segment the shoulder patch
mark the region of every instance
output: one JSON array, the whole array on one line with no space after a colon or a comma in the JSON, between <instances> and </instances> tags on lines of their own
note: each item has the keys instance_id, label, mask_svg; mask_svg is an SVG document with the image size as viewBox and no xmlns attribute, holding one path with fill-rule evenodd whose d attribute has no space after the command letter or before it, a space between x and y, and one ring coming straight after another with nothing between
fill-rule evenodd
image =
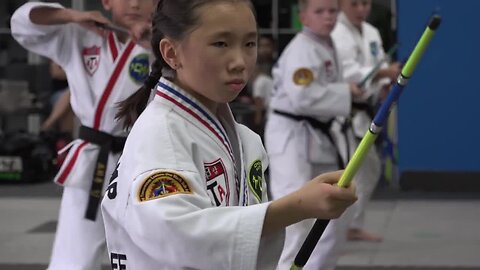
<instances>
[{"instance_id":1,"label":"shoulder patch","mask_svg":"<svg viewBox=\"0 0 480 270\"><path fill-rule=\"evenodd\" d=\"M139 54L134 57L131 61L129 65L129 74L132 80L137 84L143 84L143 83L147 78L149 74L149 58L148 54Z\"/></svg>"},{"instance_id":2,"label":"shoulder patch","mask_svg":"<svg viewBox=\"0 0 480 270\"><path fill-rule=\"evenodd\" d=\"M152 200L176 194L191 194L192 192L190 187L185 179L180 175L174 172L170 172L162 171L149 176L145 179L138 193L138 201L144 201Z\"/></svg>"},{"instance_id":3,"label":"shoulder patch","mask_svg":"<svg viewBox=\"0 0 480 270\"><path fill-rule=\"evenodd\" d=\"M262 178L263 173L262 168L262 163L260 160L257 160L253 161L250 167L248 175L248 184L250 189L255 197L259 203L262 201L263 181L263 176Z\"/></svg>"},{"instance_id":4,"label":"shoulder patch","mask_svg":"<svg viewBox=\"0 0 480 270\"><path fill-rule=\"evenodd\" d=\"M313 80L314 78L312 70L311 70L307 68L300 68L295 71L293 76L293 80L295 84L300 85L306 86L310 84Z\"/></svg>"}]
</instances>

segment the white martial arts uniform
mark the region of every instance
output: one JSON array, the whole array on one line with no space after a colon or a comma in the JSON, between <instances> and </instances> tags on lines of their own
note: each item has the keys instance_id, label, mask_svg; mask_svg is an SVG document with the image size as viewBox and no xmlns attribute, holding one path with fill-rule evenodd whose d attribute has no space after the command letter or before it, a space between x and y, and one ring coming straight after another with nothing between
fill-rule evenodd
<instances>
[{"instance_id":1,"label":"white martial arts uniform","mask_svg":"<svg viewBox=\"0 0 480 270\"><path fill-rule=\"evenodd\" d=\"M149 72L149 52L130 41L122 45L113 32L105 39L75 23L59 25L40 25L32 23L29 16L31 10L37 7L46 7L63 8L60 4L34 3L25 4L16 11L11 20L12 36L27 49L51 59L62 67L66 74L71 92L71 107L82 125L116 136L126 136L120 123L113 120L117 111L116 103L123 100L135 92L143 83ZM75 140L72 144L67 156L55 179L56 184L65 185L56 236L49 269L100 269L100 257L105 247L103 223L101 215L97 215L95 222L84 218L99 149L98 145L81 140ZM108 181L120 154L109 153L108 161L105 170L105 177Z\"/></svg>"},{"instance_id":2,"label":"white martial arts uniform","mask_svg":"<svg viewBox=\"0 0 480 270\"><path fill-rule=\"evenodd\" d=\"M163 77L158 86L156 96L136 122L130 133L116 173L104 197L102 204L109 253L113 269L169 269L233 269L238 270L275 269L283 245L284 231L266 238L260 238L267 207L266 184L263 178L267 163L266 154L259 136L244 126L235 122L227 104L220 104L216 115L211 113L193 97Z\"/></svg>"},{"instance_id":3,"label":"white martial arts uniform","mask_svg":"<svg viewBox=\"0 0 480 270\"><path fill-rule=\"evenodd\" d=\"M356 83L358 83L371 72L375 65L384 59L385 55L382 45L382 41L378 30L367 22L362 22L362 29L361 34L358 29L350 23L344 13L339 13L337 25L332 33L332 37L337 45L339 58L344 72L343 75L346 81ZM368 153L363 163L355 178L357 182L356 188L358 200L351 208L355 208L351 228L363 229L366 204L369 200L379 179L381 171L380 161L374 144L372 148ZM370 126L372 119L365 111L357 110L354 115L352 121L352 125L355 136L359 139L361 139ZM377 102L379 90L386 84L390 83L390 79L384 79L374 82L370 79L365 86L366 93L364 103L370 102L373 103ZM383 63L382 68L388 67L388 63ZM372 106L375 104L368 104L367 105Z\"/></svg>"},{"instance_id":4,"label":"white martial arts uniform","mask_svg":"<svg viewBox=\"0 0 480 270\"><path fill-rule=\"evenodd\" d=\"M333 44L313 34L307 27L302 32L296 35L283 52L273 70L274 90L270 105L271 113L268 118L265 135L266 147L270 162L271 190L274 200L301 188L309 180L321 173L338 169L335 147L324 133L315 128L306 120L296 120L277 113L279 111L298 116L307 116L323 122L349 115L351 108L351 96L349 84L343 82L341 68L337 65L338 61ZM346 231L346 213L341 218L331 221L306 265L304 269L329 269L335 266L338 256L338 249L344 240ZM313 224L313 220L306 220L287 227L285 244L278 270L288 270L291 265ZM333 136L345 162L346 156L346 144L345 137L334 132ZM330 130L336 128L336 121Z\"/></svg>"}]
</instances>

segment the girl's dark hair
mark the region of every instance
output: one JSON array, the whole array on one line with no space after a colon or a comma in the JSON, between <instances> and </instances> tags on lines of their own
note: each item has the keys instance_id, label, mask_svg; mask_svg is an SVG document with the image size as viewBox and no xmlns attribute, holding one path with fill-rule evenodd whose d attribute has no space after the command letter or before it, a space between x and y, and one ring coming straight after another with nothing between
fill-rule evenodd
<instances>
[{"instance_id":1,"label":"girl's dark hair","mask_svg":"<svg viewBox=\"0 0 480 270\"><path fill-rule=\"evenodd\" d=\"M116 119L123 121L123 125L126 129L130 128L141 113L146 107L151 91L156 85L162 74L172 80L175 75L175 71L164 60L158 48L160 42L165 36L176 40L180 40L186 36L197 24L199 19L196 10L200 7L208 3L228 1L231 2L248 2L253 11L250 1L246 0L159 0L154 14L152 20L151 38L150 43L155 59L151 66L151 71L143 86L133 94L125 100L119 103L119 110L116 115Z\"/></svg>"}]
</instances>

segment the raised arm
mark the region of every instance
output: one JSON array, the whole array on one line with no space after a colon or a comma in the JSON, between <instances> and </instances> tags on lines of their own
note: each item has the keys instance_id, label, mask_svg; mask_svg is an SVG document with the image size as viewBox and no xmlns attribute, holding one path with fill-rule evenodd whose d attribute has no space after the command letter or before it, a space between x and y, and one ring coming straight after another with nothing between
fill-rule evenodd
<instances>
[{"instance_id":1,"label":"raised arm","mask_svg":"<svg viewBox=\"0 0 480 270\"><path fill-rule=\"evenodd\" d=\"M94 22L109 23L109 20L104 17L97 11L93 11L83 12L65 8L58 4L52 3L28 2L15 11L11 19L12 36L26 49L51 59L63 67L70 60L72 44L75 42L80 29L77 25L71 23L77 23L99 34L103 35L105 31L94 27Z\"/></svg>"}]
</instances>

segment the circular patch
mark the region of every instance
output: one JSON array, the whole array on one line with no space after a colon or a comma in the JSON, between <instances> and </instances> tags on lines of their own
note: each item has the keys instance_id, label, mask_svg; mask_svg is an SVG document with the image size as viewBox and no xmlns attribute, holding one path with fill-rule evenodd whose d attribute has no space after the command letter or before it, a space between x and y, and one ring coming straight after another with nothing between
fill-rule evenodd
<instances>
[{"instance_id":1,"label":"circular patch","mask_svg":"<svg viewBox=\"0 0 480 270\"><path fill-rule=\"evenodd\" d=\"M250 189L259 203L262 201L263 181L263 177L262 162L259 160L255 160L250 167L250 168L248 176L248 184Z\"/></svg>"},{"instance_id":2,"label":"circular patch","mask_svg":"<svg viewBox=\"0 0 480 270\"><path fill-rule=\"evenodd\" d=\"M158 172L145 179L139 191L138 196L139 201L146 201L160 198L176 194L190 194L192 193L191 189L188 184L183 177L175 173L171 172Z\"/></svg>"},{"instance_id":3,"label":"circular patch","mask_svg":"<svg viewBox=\"0 0 480 270\"><path fill-rule=\"evenodd\" d=\"M149 58L148 54L139 54L132 59L129 65L129 73L131 78L135 83L139 84L143 84L143 83L147 78L149 74Z\"/></svg>"},{"instance_id":4,"label":"circular patch","mask_svg":"<svg viewBox=\"0 0 480 270\"><path fill-rule=\"evenodd\" d=\"M310 69L305 68L301 68L296 70L293 76L293 80L295 84L304 86L308 85L312 82L314 78L313 73Z\"/></svg>"}]
</instances>

